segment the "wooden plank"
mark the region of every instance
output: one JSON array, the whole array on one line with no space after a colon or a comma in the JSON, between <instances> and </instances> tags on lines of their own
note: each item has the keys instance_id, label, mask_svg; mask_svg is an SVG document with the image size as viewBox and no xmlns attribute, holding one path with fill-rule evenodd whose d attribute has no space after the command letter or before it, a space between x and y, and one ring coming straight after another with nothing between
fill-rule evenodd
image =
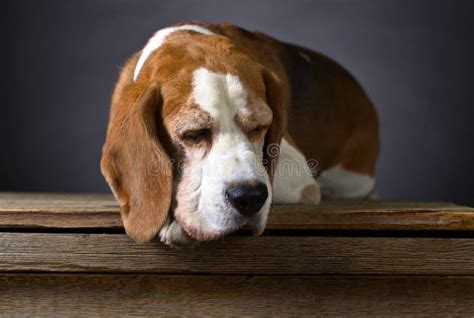
<instances>
[{"instance_id":1,"label":"wooden plank","mask_svg":"<svg viewBox=\"0 0 474 318\"><path fill-rule=\"evenodd\" d=\"M474 277L425 277L309 276L290 277L286 276L262 276L258 277L238 276L120 275L20 275L0 275L0 311L3 316L65 317L73 315L77 317L162 316L248 316L338 316L349 317L372 316L395 317L415 315L419 317L453 316L464 317L474 315Z\"/></svg>"},{"instance_id":2,"label":"wooden plank","mask_svg":"<svg viewBox=\"0 0 474 318\"><path fill-rule=\"evenodd\" d=\"M334 237L266 236L257 238L247 237L230 237L223 240L202 244L193 248L173 250L158 242L137 244L125 235L113 234L61 234L39 233L0 233L0 272L70 272L93 273L190 273L282 275L286 274L309 275L330 274L453 275L474 275L474 240L457 238L412 238Z\"/></svg>"},{"instance_id":3,"label":"wooden plank","mask_svg":"<svg viewBox=\"0 0 474 318\"><path fill-rule=\"evenodd\" d=\"M113 229L122 228L122 223L120 218L118 205L112 196L107 194L64 194L42 193L9 193L5 192L0 194L0 228L109 228Z\"/></svg>"},{"instance_id":4,"label":"wooden plank","mask_svg":"<svg viewBox=\"0 0 474 318\"><path fill-rule=\"evenodd\" d=\"M270 214L267 229L331 230L441 230L474 231L474 209L449 203L435 202L368 201L334 201L324 202L318 206L290 205L275 205ZM108 195L55 194L0 193L0 228L82 228L117 229L122 227L117 205L112 196Z\"/></svg>"}]
</instances>

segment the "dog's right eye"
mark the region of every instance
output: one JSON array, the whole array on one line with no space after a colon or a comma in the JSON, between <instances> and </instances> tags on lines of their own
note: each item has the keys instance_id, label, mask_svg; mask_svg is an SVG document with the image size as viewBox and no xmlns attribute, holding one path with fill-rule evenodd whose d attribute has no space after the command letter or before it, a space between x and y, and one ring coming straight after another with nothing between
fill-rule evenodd
<instances>
[{"instance_id":1,"label":"dog's right eye","mask_svg":"<svg viewBox=\"0 0 474 318\"><path fill-rule=\"evenodd\" d=\"M206 128L204 129L191 130L182 134L181 138L185 141L191 143L196 144L201 142L206 141L206 142L211 140L211 131Z\"/></svg>"}]
</instances>

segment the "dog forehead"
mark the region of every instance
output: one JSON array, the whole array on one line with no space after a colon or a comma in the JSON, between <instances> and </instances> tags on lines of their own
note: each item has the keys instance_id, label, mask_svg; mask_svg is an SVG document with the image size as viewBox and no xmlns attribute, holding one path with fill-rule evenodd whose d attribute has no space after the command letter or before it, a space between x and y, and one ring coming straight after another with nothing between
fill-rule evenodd
<instances>
[{"instance_id":1,"label":"dog forehead","mask_svg":"<svg viewBox=\"0 0 474 318\"><path fill-rule=\"evenodd\" d=\"M217 73L202 67L197 69L193 72L192 87L192 96L195 102L199 107L207 112L215 119L219 121L233 119L236 113L247 108L247 93L238 75L223 73Z\"/></svg>"}]
</instances>

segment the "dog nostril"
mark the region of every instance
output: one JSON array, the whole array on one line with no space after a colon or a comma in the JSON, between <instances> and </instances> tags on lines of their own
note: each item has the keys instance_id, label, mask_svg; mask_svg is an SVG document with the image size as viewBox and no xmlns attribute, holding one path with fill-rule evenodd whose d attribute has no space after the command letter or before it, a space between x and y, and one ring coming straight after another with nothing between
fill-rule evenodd
<instances>
[{"instance_id":1,"label":"dog nostril","mask_svg":"<svg viewBox=\"0 0 474 318\"><path fill-rule=\"evenodd\" d=\"M266 185L262 183L258 183L256 184L241 184L227 188L225 192L226 196L228 200L235 209L241 214L245 216L251 216L256 214L261 208L265 202L268 197L268 190Z\"/></svg>"}]
</instances>

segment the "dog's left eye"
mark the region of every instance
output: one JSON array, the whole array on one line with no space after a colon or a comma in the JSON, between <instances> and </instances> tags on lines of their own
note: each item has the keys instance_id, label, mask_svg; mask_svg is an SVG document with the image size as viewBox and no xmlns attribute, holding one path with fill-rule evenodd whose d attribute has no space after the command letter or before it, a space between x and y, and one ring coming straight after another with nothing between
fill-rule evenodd
<instances>
[{"instance_id":1,"label":"dog's left eye","mask_svg":"<svg viewBox=\"0 0 474 318\"><path fill-rule=\"evenodd\" d=\"M182 136L182 139L188 142L195 143L199 143L203 141L209 141L211 137L211 131L208 129L196 129L198 130L193 130L185 132Z\"/></svg>"},{"instance_id":2,"label":"dog's left eye","mask_svg":"<svg viewBox=\"0 0 474 318\"><path fill-rule=\"evenodd\" d=\"M250 138L255 137L261 134L265 129L266 128L262 126L258 126L247 132L247 136Z\"/></svg>"}]
</instances>

